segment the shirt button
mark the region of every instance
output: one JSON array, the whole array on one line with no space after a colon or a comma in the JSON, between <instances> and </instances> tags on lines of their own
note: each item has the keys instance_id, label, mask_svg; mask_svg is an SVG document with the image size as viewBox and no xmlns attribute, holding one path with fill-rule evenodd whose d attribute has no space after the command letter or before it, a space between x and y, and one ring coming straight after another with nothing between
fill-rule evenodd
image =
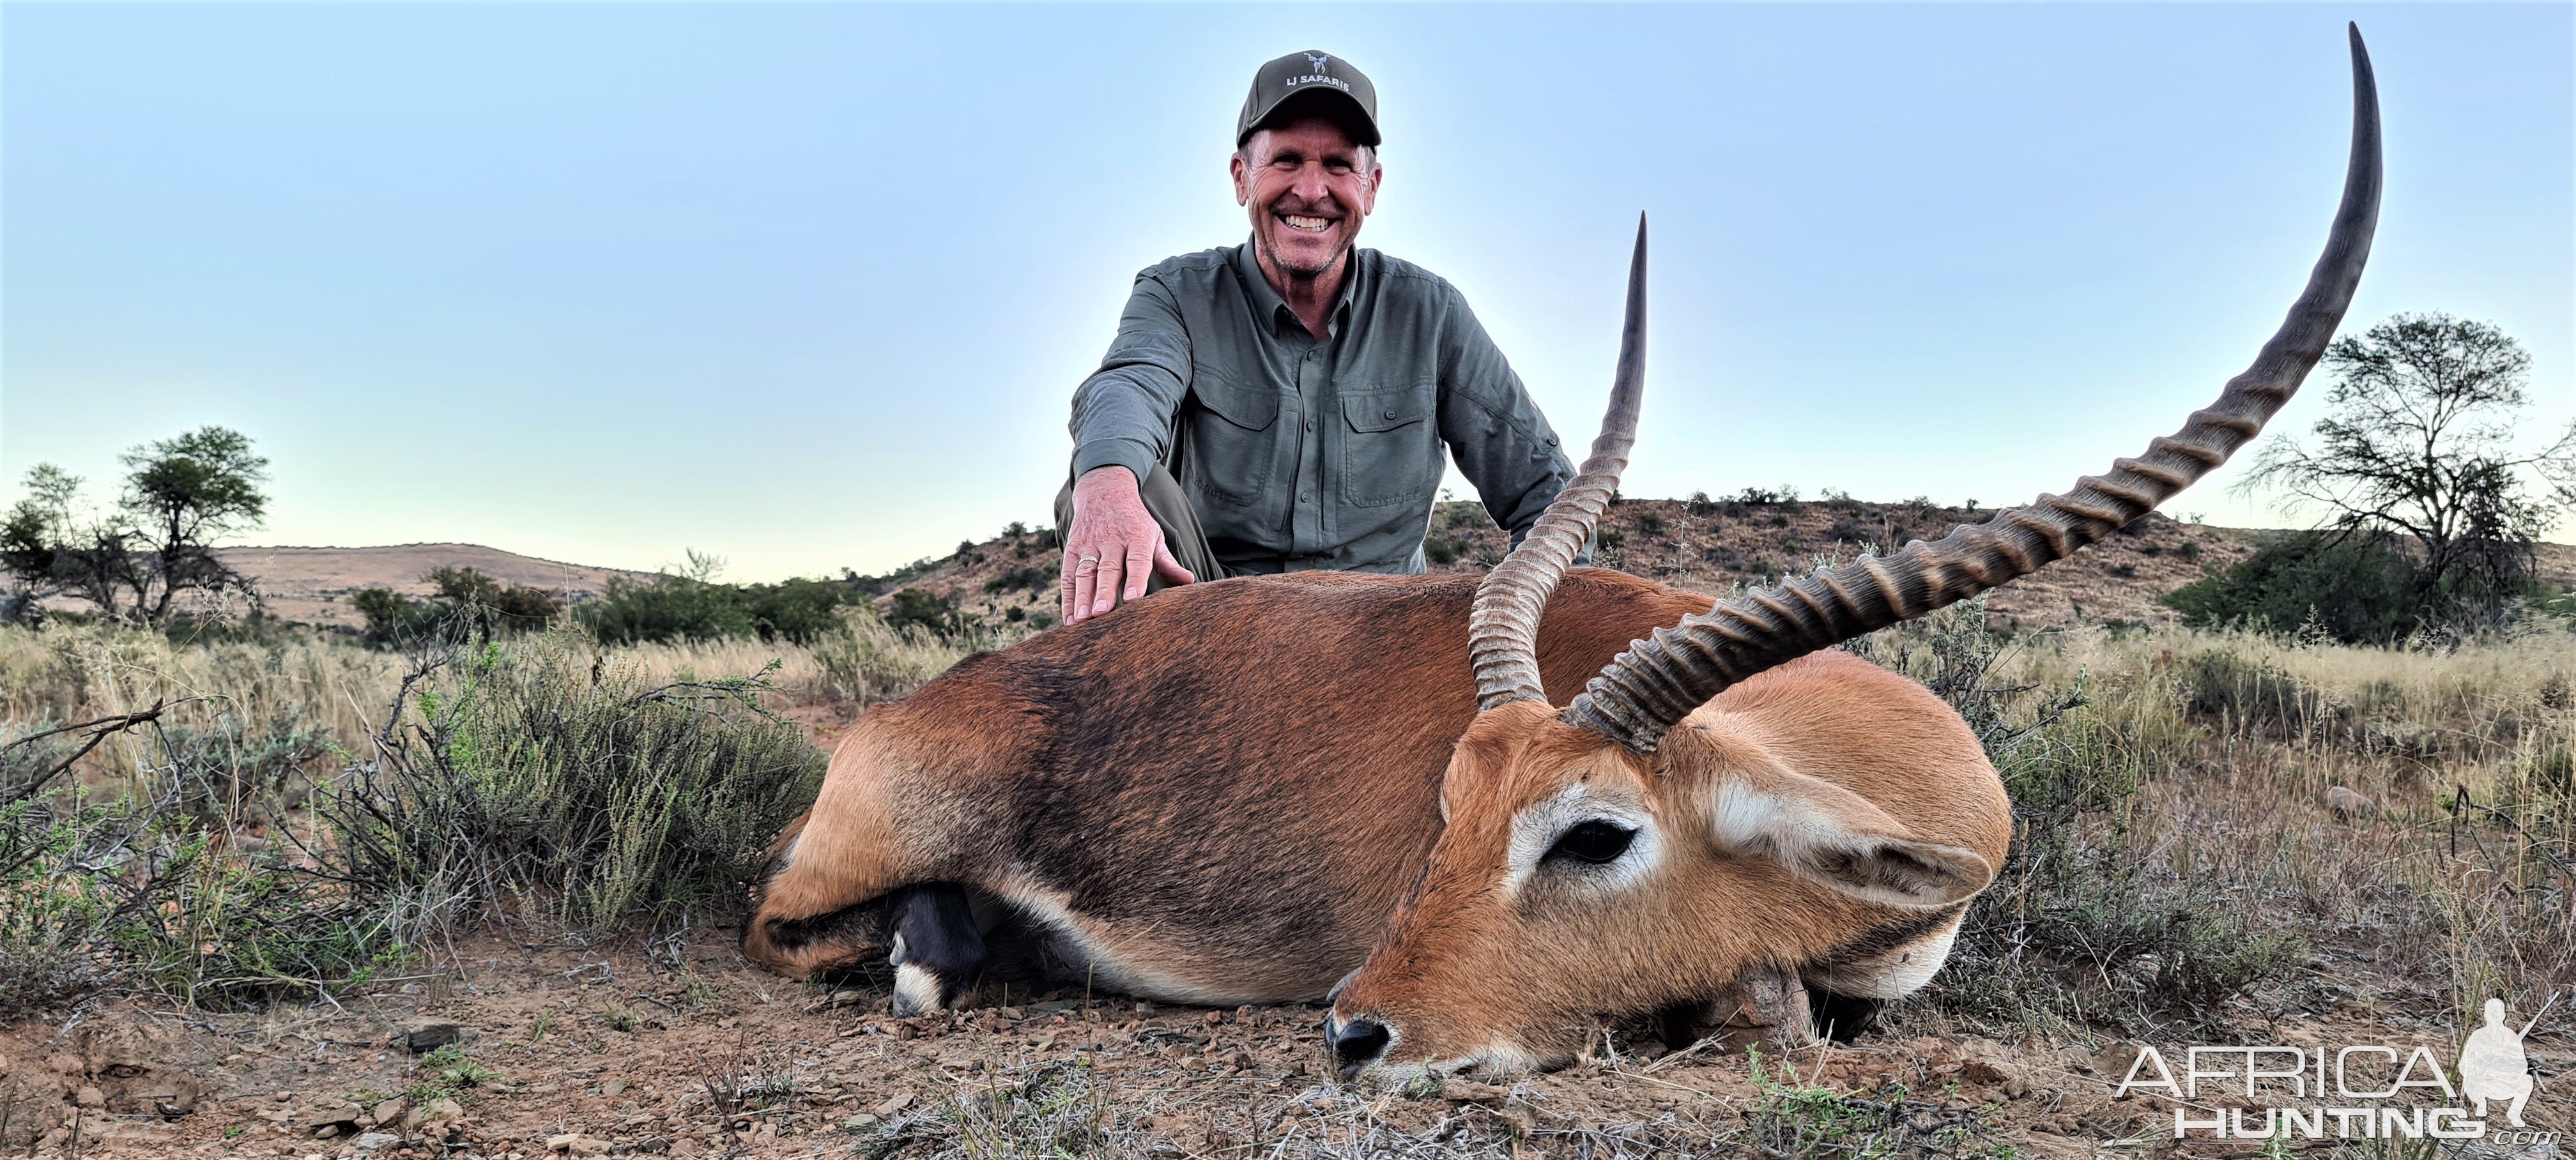
<instances>
[{"instance_id":1,"label":"shirt button","mask_svg":"<svg viewBox=\"0 0 2576 1160\"><path fill-rule=\"evenodd\" d=\"M1301 492L1299 496L1300 502L1311 502L1311 493Z\"/></svg>"},{"instance_id":2,"label":"shirt button","mask_svg":"<svg viewBox=\"0 0 2576 1160\"><path fill-rule=\"evenodd\" d=\"M1549 446L1556 446L1558 442L1558 438L1552 435L1545 438L1545 444Z\"/></svg>"},{"instance_id":3,"label":"shirt button","mask_svg":"<svg viewBox=\"0 0 2576 1160\"><path fill-rule=\"evenodd\" d=\"M1397 412L1391 408L1382 412L1382 418L1386 420L1394 420L1397 416Z\"/></svg>"},{"instance_id":4,"label":"shirt button","mask_svg":"<svg viewBox=\"0 0 2576 1160\"><path fill-rule=\"evenodd\" d=\"M1311 418L1304 422L1304 429L1308 431L1314 430L1315 424Z\"/></svg>"}]
</instances>

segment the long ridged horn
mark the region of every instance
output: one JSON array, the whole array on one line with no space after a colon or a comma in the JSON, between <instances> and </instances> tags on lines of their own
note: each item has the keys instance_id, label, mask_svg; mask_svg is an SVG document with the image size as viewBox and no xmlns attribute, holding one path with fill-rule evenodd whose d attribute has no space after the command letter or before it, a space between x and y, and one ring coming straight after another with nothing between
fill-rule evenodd
<instances>
[{"instance_id":1,"label":"long ridged horn","mask_svg":"<svg viewBox=\"0 0 2576 1160\"><path fill-rule=\"evenodd\" d=\"M1470 617L1470 655L1477 682L1480 712L1519 700L1546 700L1534 650L1539 622L1550 594L1590 536L1615 491L1635 436L1642 393L1646 310L1645 289L1647 246L1646 219L1641 213L1629 277L1621 346L1610 402L1589 456L1516 548L1480 584Z\"/></svg>"},{"instance_id":2,"label":"long ridged horn","mask_svg":"<svg viewBox=\"0 0 2576 1160\"><path fill-rule=\"evenodd\" d=\"M2108 475L2085 477L2068 496L2044 495L2032 506L2000 512L1983 525L1962 525L1934 544L1914 541L1889 558L1866 558L1723 602L1622 652L1563 712L1563 721L1593 730L1638 753L1652 753L1674 724L1727 687L1781 663L1976 595L2066 556L2150 511L2227 459L2291 398L2332 337L2354 293L2370 249L2382 184L2380 134L2375 82L2357 25L2350 30L2355 117L2343 196L2325 250L2288 317L2245 373L2230 381L2215 404L2194 414L2177 434L2155 440L2141 458L2117 460Z\"/></svg>"}]
</instances>

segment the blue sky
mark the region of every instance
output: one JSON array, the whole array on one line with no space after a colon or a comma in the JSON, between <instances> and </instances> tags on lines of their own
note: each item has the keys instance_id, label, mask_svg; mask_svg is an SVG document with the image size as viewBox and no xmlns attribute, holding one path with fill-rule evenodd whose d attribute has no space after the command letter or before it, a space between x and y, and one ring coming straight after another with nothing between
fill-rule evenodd
<instances>
[{"instance_id":1,"label":"blue sky","mask_svg":"<svg viewBox=\"0 0 2576 1160\"><path fill-rule=\"evenodd\" d=\"M2378 244L2351 326L2410 309L2493 320L2533 351L2534 435L2576 413L2576 9L2568 5L921 6L765 5L36 5L0 6L0 496L34 461L58 461L105 487L119 448L209 422L248 431L275 463L267 544L464 540L580 563L653 568L693 548L729 558L734 579L883 569L1045 514L1068 461L1067 397L1101 355L1136 269L1246 233L1223 174L1233 117L1257 63L1305 47L1347 57L1379 84L1389 181L1362 240L1457 282L1561 430L1587 439L1608 383L1627 236L1640 209L1654 217L1653 323L1646 424L1626 491L1654 497L1775 484L2000 504L2059 489L2173 427L2250 359L2306 276L2334 206L2349 120L2343 22L2358 19L2380 70L2390 179ZM2169 507L2231 524L2283 519L2225 490L2232 468ZM2275 427L2304 428L2323 412L2318 379Z\"/></svg>"}]
</instances>

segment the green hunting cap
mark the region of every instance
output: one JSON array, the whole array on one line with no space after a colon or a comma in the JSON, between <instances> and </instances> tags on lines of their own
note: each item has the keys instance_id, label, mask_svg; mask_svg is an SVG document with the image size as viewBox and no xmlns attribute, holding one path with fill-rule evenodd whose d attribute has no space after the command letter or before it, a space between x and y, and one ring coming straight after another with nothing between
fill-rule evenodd
<instances>
[{"instance_id":1,"label":"green hunting cap","mask_svg":"<svg viewBox=\"0 0 2576 1160\"><path fill-rule=\"evenodd\" d=\"M1258 70L1238 122L1237 143L1239 147L1258 127L1293 116L1324 116L1339 123L1356 144L1374 147L1380 144L1375 88L1366 76L1345 61L1318 51L1292 53L1268 62Z\"/></svg>"}]
</instances>

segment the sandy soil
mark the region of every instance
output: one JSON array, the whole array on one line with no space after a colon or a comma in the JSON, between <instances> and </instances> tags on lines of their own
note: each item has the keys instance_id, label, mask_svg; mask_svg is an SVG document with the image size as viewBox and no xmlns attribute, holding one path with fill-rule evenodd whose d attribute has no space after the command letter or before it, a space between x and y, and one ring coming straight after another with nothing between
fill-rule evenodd
<instances>
[{"instance_id":1,"label":"sandy soil","mask_svg":"<svg viewBox=\"0 0 2576 1160\"><path fill-rule=\"evenodd\" d=\"M1893 1031L1763 1062L1710 1044L1672 1056L1646 1035L1613 1035L1593 1058L1551 1075L1393 1092L1323 1079L1318 1007L1206 1010L1068 994L991 996L967 1012L899 1021L886 1015L884 989L809 987L757 971L736 955L727 932L702 932L697 941L592 949L567 940L528 946L488 937L451 948L445 969L421 969L365 998L243 1015L194 1015L115 1001L86 1008L66 1024L23 1024L1 1035L0 1134L50 1141L34 1154L71 1156L76 1116L78 1156L532 1157L615 1153L761 1157L1042 1153L1050 1132L1075 1123L1099 1151L1180 1156L1420 1154L1755 1154L1790 1143L1797 1126L1883 1104L1894 1118L1872 1137L1907 1154L2066 1157L2171 1153L2172 1101L2150 1093L2111 1098L2136 1052L2133 1044L2017 1044ZM2270 1042L2426 1042L2447 1062L2453 1049L2439 1032L2392 1030L2362 995L2274 1023ZM454 1022L463 1041L439 1054L413 1051L410 1034ZM1784 1077L1791 1087L1851 1094L1862 1103L1820 1106L1777 1094ZM2572 1101L2548 1094L2529 1111L2534 1124L2566 1125ZM2182 1155L2254 1156L2253 1143L2192 1143ZM2565 1075L2568 1053L2534 1042L2545 1071Z\"/></svg>"}]
</instances>

